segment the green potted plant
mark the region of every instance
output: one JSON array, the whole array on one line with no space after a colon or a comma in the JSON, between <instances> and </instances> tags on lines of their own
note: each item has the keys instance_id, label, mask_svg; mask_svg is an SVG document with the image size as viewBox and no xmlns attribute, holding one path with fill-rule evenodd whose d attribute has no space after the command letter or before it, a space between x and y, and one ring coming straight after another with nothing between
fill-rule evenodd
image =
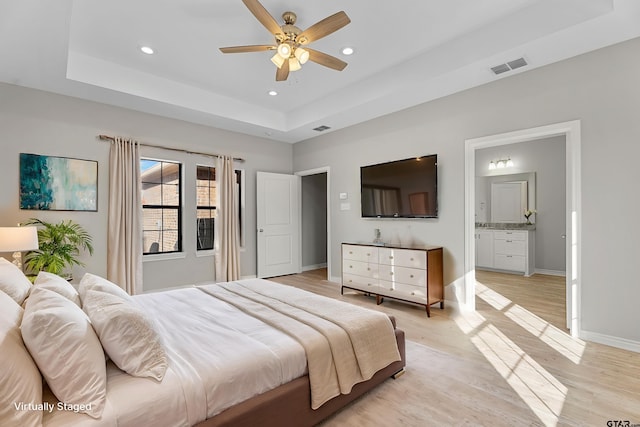
<instances>
[{"instance_id":1,"label":"green potted plant","mask_svg":"<svg viewBox=\"0 0 640 427\"><path fill-rule=\"evenodd\" d=\"M22 225L33 225L38 226L38 233L39 249L28 253L25 258L25 266L28 271L36 274L40 271L45 271L56 274L70 276L70 272L64 273L65 268L77 265L83 266L85 264L77 260L82 250L87 251L90 255L93 254L92 238L88 232L80 225L71 220L63 220L58 223L51 223L33 218Z\"/></svg>"}]
</instances>

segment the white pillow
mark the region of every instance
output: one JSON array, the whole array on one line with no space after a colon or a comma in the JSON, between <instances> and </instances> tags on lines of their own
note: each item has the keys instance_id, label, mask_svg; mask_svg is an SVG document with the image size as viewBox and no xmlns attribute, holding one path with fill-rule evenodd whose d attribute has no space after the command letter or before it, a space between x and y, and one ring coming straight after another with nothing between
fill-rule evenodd
<instances>
[{"instance_id":1,"label":"white pillow","mask_svg":"<svg viewBox=\"0 0 640 427\"><path fill-rule=\"evenodd\" d=\"M16 408L15 404L42 404L42 377L23 342L20 330L20 325L23 315L23 310L13 299L3 292L0 292L0 426L40 426L42 422L42 411L33 410L23 407Z\"/></svg>"},{"instance_id":2,"label":"white pillow","mask_svg":"<svg viewBox=\"0 0 640 427\"><path fill-rule=\"evenodd\" d=\"M4 258L0 257L0 290L4 292L17 302L18 305L22 305L30 291L31 283L19 268Z\"/></svg>"},{"instance_id":3,"label":"white pillow","mask_svg":"<svg viewBox=\"0 0 640 427\"><path fill-rule=\"evenodd\" d=\"M65 297L80 307L81 305L79 294L75 288L65 279L55 274L43 271L41 271L36 278L33 285L53 291Z\"/></svg>"},{"instance_id":4,"label":"white pillow","mask_svg":"<svg viewBox=\"0 0 640 427\"><path fill-rule=\"evenodd\" d=\"M83 412L94 418L99 418L104 410L106 395L106 363L103 350L86 314L75 304L58 293L35 286L27 301L21 328L24 341L40 371L46 380L51 390L60 402L79 406L79 412Z\"/></svg>"},{"instance_id":5,"label":"white pillow","mask_svg":"<svg viewBox=\"0 0 640 427\"><path fill-rule=\"evenodd\" d=\"M105 292L94 290L88 290L85 294L83 301L83 309L88 315L99 337L105 351L111 360L122 370L135 377L149 377L161 381L168 367L168 363L166 354L152 320L143 310L131 302Z\"/></svg>"},{"instance_id":6,"label":"white pillow","mask_svg":"<svg viewBox=\"0 0 640 427\"><path fill-rule=\"evenodd\" d=\"M131 296L123 289L114 283L101 277L87 272L82 278L79 284L79 292L81 301L84 303L85 293L89 290L96 290L114 295L126 300L132 301Z\"/></svg>"}]
</instances>

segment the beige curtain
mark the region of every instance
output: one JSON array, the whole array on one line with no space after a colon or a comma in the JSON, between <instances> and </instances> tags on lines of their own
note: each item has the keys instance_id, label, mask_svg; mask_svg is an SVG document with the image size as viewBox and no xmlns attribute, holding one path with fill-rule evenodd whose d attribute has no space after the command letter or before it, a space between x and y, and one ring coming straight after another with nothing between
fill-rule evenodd
<instances>
[{"instance_id":1,"label":"beige curtain","mask_svg":"<svg viewBox=\"0 0 640 427\"><path fill-rule=\"evenodd\" d=\"M131 295L142 293L142 215L139 144L135 141L116 137L111 145L110 158L108 229L107 279L121 286Z\"/></svg>"},{"instance_id":2,"label":"beige curtain","mask_svg":"<svg viewBox=\"0 0 640 427\"><path fill-rule=\"evenodd\" d=\"M217 211L215 241L216 255L216 281L221 282L236 280L240 278L240 270L239 249L240 245L238 215L238 195L236 189L236 177L232 158L227 156L219 156L216 168L217 192Z\"/></svg>"}]
</instances>

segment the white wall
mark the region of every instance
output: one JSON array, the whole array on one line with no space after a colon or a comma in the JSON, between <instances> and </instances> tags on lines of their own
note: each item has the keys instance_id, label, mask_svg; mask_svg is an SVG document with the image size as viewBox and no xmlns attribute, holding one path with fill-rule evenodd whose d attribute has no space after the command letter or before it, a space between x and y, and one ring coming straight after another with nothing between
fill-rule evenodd
<instances>
[{"instance_id":1,"label":"white wall","mask_svg":"<svg viewBox=\"0 0 640 427\"><path fill-rule=\"evenodd\" d=\"M49 221L72 219L85 227L93 237L95 249L93 257L82 257L87 267L74 269L74 277L80 277L86 270L101 275L106 275L106 248L107 230L109 143L97 141L97 134L129 136L140 141L159 145L184 148L196 151L230 154L247 160L238 166L246 171L246 247L241 254L241 272L244 277L256 275L255 240L255 174L257 170L271 172L292 173L292 145L136 112L73 98L6 84L0 84L0 168L3 178L0 188L0 225L9 226L34 216ZM29 211L19 210L18 181L18 159L21 152L95 160L99 162L99 191L98 212L73 212ZM205 158L156 149L142 148L142 154L158 158L182 161L185 165L185 201L183 246L186 250L182 259L144 263L144 290L150 290L176 286L213 279L213 257L196 257L195 244L195 218L194 202L195 198L195 166L212 160Z\"/></svg>"},{"instance_id":2,"label":"white wall","mask_svg":"<svg viewBox=\"0 0 640 427\"><path fill-rule=\"evenodd\" d=\"M536 269L554 272L562 272L566 269L565 250L566 240L561 237L567 232L565 227L566 173L565 136L549 138L476 150L476 176L497 176L501 174L514 174L530 172L536 172L535 197L533 206L538 211L532 219L536 222L535 239L536 243L535 254ZM489 161L510 156L515 165L511 168L488 171ZM486 194L485 200L490 203L490 194ZM476 192L476 205L480 198ZM526 218L522 217L522 223Z\"/></svg>"},{"instance_id":3,"label":"white wall","mask_svg":"<svg viewBox=\"0 0 640 427\"><path fill-rule=\"evenodd\" d=\"M588 336L615 337L640 345L640 331L637 327L637 302L640 298L636 267L640 254L640 227L636 226L640 200L631 193L635 183L640 182L640 169L636 164L640 154L640 121L636 118L640 107L640 86L637 82L640 74L640 38L514 76L342 130L332 132L294 146L294 171L327 166L331 168L332 227L331 262L335 277L340 273L340 242L355 240L372 241L374 228L381 228L383 239L441 245L445 248L445 283L457 283L464 276L464 140L577 119L582 122L582 302L582 329ZM359 166L367 164L437 152L439 159L439 218L434 220L362 220L359 214ZM340 192L348 192L352 210L339 211L338 196ZM453 298L453 289L448 289L447 298Z\"/></svg>"}]
</instances>

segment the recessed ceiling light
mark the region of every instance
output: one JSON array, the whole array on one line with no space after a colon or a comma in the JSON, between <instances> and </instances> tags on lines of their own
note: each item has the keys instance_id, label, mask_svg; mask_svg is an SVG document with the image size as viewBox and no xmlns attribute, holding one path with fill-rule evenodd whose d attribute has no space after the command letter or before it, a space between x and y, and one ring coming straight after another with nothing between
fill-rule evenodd
<instances>
[{"instance_id":1,"label":"recessed ceiling light","mask_svg":"<svg viewBox=\"0 0 640 427\"><path fill-rule=\"evenodd\" d=\"M354 49L350 47L344 47L342 50L342 54L347 55L352 55L354 53Z\"/></svg>"},{"instance_id":2,"label":"recessed ceiling light","mask_svg":"<svg viewBox=\"0 0 640 427\"><path fill-rule=\"evenodd\" d=\"M278 92L274 90L272 90L267 93L271 96L275 96L278 95Z\"/></svg>"},{"instance_id":3,"label":"recessed ceiling light","mask_svg":"<svg viewBox=\"0 0 640 427\"><path fill-rule=\"evenodd\" d=\"M139 49L144 53L150 55L154 53L154 51L151 47L145 46L143 46Z\"/></svg>"}]
</instances>

